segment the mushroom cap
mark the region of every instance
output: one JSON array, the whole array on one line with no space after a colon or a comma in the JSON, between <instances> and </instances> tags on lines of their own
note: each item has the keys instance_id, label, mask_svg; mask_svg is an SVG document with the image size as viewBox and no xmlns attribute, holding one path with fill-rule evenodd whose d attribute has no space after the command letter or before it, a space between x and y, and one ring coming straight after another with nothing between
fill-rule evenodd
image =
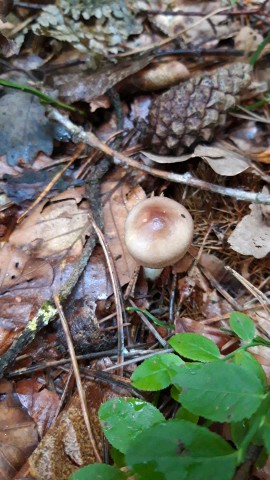
<instances>
[{"instance_id":1,"label":"mushroom cap","mask_svg":"<svg viewBox=\"0 0 270 480\"><path fill-rule=\"evenodd\" d=\"M151 268L161 268L174 264L184 256L191 244L193 236L193 221L191 216L184 206L175 201L165 197L152 197L141 202L134 207L128 214L125 225L125 242L128 250L131 255L140 265Z\"/></svg>"}]
</instances>

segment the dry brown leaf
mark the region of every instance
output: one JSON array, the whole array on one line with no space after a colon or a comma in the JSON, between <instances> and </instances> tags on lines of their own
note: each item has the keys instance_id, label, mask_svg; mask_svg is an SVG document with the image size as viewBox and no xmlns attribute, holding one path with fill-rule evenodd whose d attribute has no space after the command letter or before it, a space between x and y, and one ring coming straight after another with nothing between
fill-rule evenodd
<instances>
[{"instance_id":1,"label":"dry brown leaf","mask_svg":"<svg viewBox=\"0 0 270 480\"><path fill-rule=\"evenodd\" d=\"M144 191L139 185L131 188L129 179L125 180L126 171L119 169L116 172L108 176L101 186L101 190L103 207L104 229L105 237L113 257L120 284L125 285L129 282L137 265L126 249L124 238L124 226L127 215L131 208L141 201L146 198Z\"/></svg>"},{"instance_id":2,"label":"dry brown leaf","mask_svg":"<svg viewBox=\"0 0 270 480\"><path fill-rule=\"evenodd\" d=\"M79 398L76 394L71 401L69 406L58 418L55 424L47 433L29 459L31 475L38 480L67 480L68 476L77 468L93 463L96 461L89 439L84 422ZM127 396L127 391L95 381L85 384L85 390L87 401L90 422L101 456L103 455L102 436L102 432L97 413L101 404L110 399L122 395Z\"/></svg>"},{"instance_id":3,"label":"dry brown leaf","mask_svg":"<svg viewBox=\"0 0 270 480\"><path fill-rule=\"evenodd\" d=\"M194 155L200 157L207 162L214 171L220 175L227 176L233 176L243 172L244 171L249 168L250 164L249 160L242 155L232 150L228 150L218 143L215 143L211 145L199 145L195 148Z\"/></svg>"},{"instance_id":4,"label":"dry brown leaf","mask_svg":"<svg viewBox=\"0 0 270 480\"><path fill-rule=\"evenodd\" d=\"M175 163L184 162L192 158L199 157L206 161L213 170L220 175L229 176L233 176L243 172L244 171L249 168L250 164L249 160L242 155L232 150L227 149L217 142L210 145L198 145L191 154L185 154L178 156L170 156L158 155L143 151L142 153L150 160L159 163Z\"/></svg>"},{"instance_id":5,"label":"dry brown leaf","mask_svg":"<svg viewBox=\"0 0 270 480\"><path fill-rule=\"evenodd\" d=\"M0 298L1 317L0 322L0 353L6 350L12 343L29 320L38 310L43 303L51 298L52 290L58 292L70 277L77 265L83 251L85 240L91 226L89 205L87 201L84 188L71 189L43 203L24 221L17 227L11 235L9 241L0 251L0 290L2 294Z\"/></svg>"},{"instance_id":6,"label":"dry brown leaf","mask_svg":"<svg viewBox=\"0 0 270 480\"><path fill-rule=\"evenodd\" d=\"M60 402L60 398L56 393L45 388L39 392L34 392L29 394L19 393L18 394L19 399L21 403L27 410L32 419L34 420L37 427L40 438L42 438L54 420Z\"/></svg>"},{"instance_id":7,"label":"dry brown leaf","mask_svg":"<svg viewBox=\"0 0 270 480\"><path fill-rule=\"evenodd\" d=\"M8 395L0 402L0 476L1 480L11 480L14 476L19 468L23 465L26 459L38 444L38 436L35 424L21 404L16 394Z\"/></svg>"},{"instance_id":8,"label":"dry brown leaf","mask_svg":"<svg viewBox=\"0 0 270 480\"><path fill-rule=\"evenodd\" d=\"M36 258L31 258L29 254L24 252L23 250L12 246L8 242L0 251L0 260L1 264L0 275L0 293L16 288L16 286L21 289L28 289L33 286L36 288L45 286L49 286L52 284L53 276L53 270L49 263L44 260Z\"/></svg>"},{"instance_id":9,"label":"dry brown leaf","mask_svg":"<svg viewBox=\"0 0 270 480\"><path fill-rule=\"evenodd\" d=\"M252 204L250 207L251 213L243 218L237 226L229 238L228 241L232 248L234 250L243 255L251 255L258 259L266 256L270 250L270 227L264 220L260 205Z\"/></svg>"},{"instance_id":10,"label":"dry brown leaf","mask_svg":"<svg viewBox=\"0 0 270 480\"><path fill-rule=\"evenodd\" d=\"M62 255L69 250L69 255L79 255L82 251L84 240L88 232L89 220L89 213L88 202L83 200L84 192L84 188L72 189L60 194L48 201L41 203L27 219L17 227L10 237L9 244L19 248L33 252L40 258L45 258L49 256Z\"/></svg>"}]
</instances>

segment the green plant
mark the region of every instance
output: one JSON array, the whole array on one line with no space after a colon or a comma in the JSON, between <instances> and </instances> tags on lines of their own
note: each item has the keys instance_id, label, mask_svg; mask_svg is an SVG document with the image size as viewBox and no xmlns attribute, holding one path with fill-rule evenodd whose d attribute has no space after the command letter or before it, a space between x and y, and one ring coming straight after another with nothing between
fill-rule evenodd
<instances>
[{"instance_id":1,"label":"green plant","mask_svg":"<svg viewBox=\"0 0 270 480\"><path fill-rule=\"evenodd\" d=\"M215 344L210 340L200 335L192 333L177 334L171 337L169 343L176 353L167 353L146 359L132 374L132 385L146 391L157 391L170 387L171 396L180 406L174 419L166 420L160 411L152 404L135 398L117 398L104 403L99 410L99 415L105 436L113 447L111 454L114 461L114 466L95 464L83 468L71 475L70 480L92 480L100 478L107 480L119 480L132 478L139 480L201 480L208 478L222 480L231 480L234 476L237 468L245 463L252 445L256 448L256 459L270 453L270 394L264 370L254 357L246 350L253 346L261 345L270 347L270 343L255 334L255 328L251 319L243 313L233 312L230 317L231 333L238 336L241 341L240 347L223 358ZM212 430L219 424L229 424L230 432L226 440Z\"/></svg>"}]
</instances>

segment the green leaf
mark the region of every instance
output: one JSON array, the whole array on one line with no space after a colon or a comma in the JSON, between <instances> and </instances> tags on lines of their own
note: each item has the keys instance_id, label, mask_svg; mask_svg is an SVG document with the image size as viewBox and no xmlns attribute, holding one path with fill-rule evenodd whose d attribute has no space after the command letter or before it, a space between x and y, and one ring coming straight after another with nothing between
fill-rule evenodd
<instances>
[{"instance_id":1,"label":"green leaf","mask_svg":"<svg viewBox=\"0 0 270 480\"><path fill-rule=\"evenodd\" d=\"M235 311L231 313L229 322L230 324L231 330L241 339L247 342L249 342L254 339L255 333L255 327L253 322L252 319L248 316L240 312Z\"/></svg>"},{"instance_id":2,"label":"green leaf","mask_svg":"<svg viewBox=\"0 0 270 480\"><path fill-rule=\"evenodd\" d=\"M183 420L173 419L150 428L137 437L135 441L131 444L126 456L127 465L142 476L143 479L160 480L201 480L217 478L217 471L219 480L231 480L235 471L236 463L236 453L227 442L216 434L204 428Z\"/></svg>"},{"instance_id":3,"label":"green leaf","mask_svg":"<svg viewBox=\"0 0 270 480\"><path fill-rule=\"evenodd\" d=\"M91 464L80 469L75 472L69 476L69 480L123 480L127 477L120 471L111 466L104 464Z\"/></svg>"},{"instance_id":4,"label":"green leaf","mask_svg":"<svg viewBox=\"0 0 270 480\"><path fill-rule=\"evenodd\" d=\"M189 359L196 360L203 362L213 361L220 358L220 353L218 348L214 342L209 339L198 334L192 333L180 333L182 334L177 334L170 338L168 342L174 349L177 353Z\"/></svg>"},{"instance_id":5,"label":"green leaf","mask_svg":"<svg viewBox=\"0 0 270 480\"><path fill-rule=\"evenodd\" d=\"M155 391L163 389L167 387L172 383L171 379L179 370L180 365L181 366L185 364L177 355L170 353L165 354L157 355L145 360L135 371L131 377L132 385L140 389L148 391Z\"/></svg>"},{"instance_id":6,"label":"green leaf","mask_svg":"<svg viewBox=\"0 0 270 480\"><path fill-rule=\"evenodd\" d=\"M99 417L105 436L112 445L121 452L125 453L131 441L144 430L155 424L163 421L164 417L156 407L149 403L136 398L117 398L108 401L101 405L99 412Z\"/></svg>"},{"instance_id":7,"label":"green leaf","mask_svg":"<svg viewBox=\"0 0 270 480\"><path fill-rule=\"evenodd\" d=\"M236 422L231 424L230 426L230 430L232 438L233 441L237 448L239 448L241 445L248 430L248 421L246 420L247 421Z\"/></svg>"},{"instance_id":8,"label":"green leaf","mask_svg":"<svg viewBox=\"0 0 270 480\"><path fill-rule=\"evenodd\" d=\"M173 400L174 400L179 403L181 402L180 399L180 395L182 390L180 388L180 390L174 385L173 385L170 390L170 394Z\"/></svg>"},{"instance_id":9,"label":"green leaf","mask_svg":"<svg viewBox=\"0 0 270 480\"><path fill-rule=\"evenodd\" d=\"M254 356L245 350L238 350L232 358L233 363L234 363L241 366L251 372L252 372L259 378L263 385L267 386L267 378L265 373L262 367L259 362L258 362Z\"/></svg>"},{"instance_id":10,"label":"green leaf","mask_svg":"<svg viewBox=\"0 0 270 480\"><path fill-rule=\"evenodd\" d=\"M179 388L183 388L180 398L181 404L195 415L199 415L213 421L226 422L235 422L251 416L258 408L263 398L264 389L262 383L253 373L238 365L221 361L218 361L209 363L192 365L188 368L185 366L180 369L173 379L173 383Z\"/></svg>"},{"instance_id":11,"label":"green leaf","mask_svg":"<svg viewBox=\"0 0 270 480\"><path fill-rule=\"evenodd\" d=\"M183 407L180 407L177 412L176 414L176 418L180 420L185 420L190 422L196 424L198 423L199 417L198 415L195 415Z\"/></svg>"}]
</instances>

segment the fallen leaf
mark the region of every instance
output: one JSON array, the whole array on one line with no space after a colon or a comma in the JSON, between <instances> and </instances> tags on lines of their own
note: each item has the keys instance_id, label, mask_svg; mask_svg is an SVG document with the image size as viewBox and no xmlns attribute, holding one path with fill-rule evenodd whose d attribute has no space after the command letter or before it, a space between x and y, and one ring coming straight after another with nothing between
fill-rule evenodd
<instances>
[{"instance_id":1,"label":"fallen leaf","mask_svg":"<svg viewBox=\"0 0 270 480\"><path fill-rule=\"evenodd\" d=\"M31 453L38 444L38 436L35 424L24 408L21 404L16 394L10 394L0 401L0 476L1 480L12 480L17 471L25 462L25 460Z\"/></svg>"},{"instance_id":2,"label":"fallen leaf","mask_svg":"<svg viewBox=\"0 0 270 480\"><path fill-rule=\"evenodd\" d=\"M24 251L35 252L35 256L39 258L45 258L56 255L64 255L68 249L70 255L78 255L81 253L85 238L88 233L89 221L89 209L87 201L84 198L84 188L70 189L49 200L43 202L14 230L9 239L9 244L18 248L23 248Z\"/></svg>"},{"instance_id":3,"label":"fallen leaf","mask_svg":"<svg viewBox=\"0 0 270 480\"><path fill-rule=\"evenodd\" d=\"M73 273L78 267L88 234L94 248L95 238L91 237L90 208L84 188L71 189L43 202L14 230L5 246L0 251L0 306L1 310L0 327L0 353L6 350L12 343L26 324L37 312L43 303L52 297L52 292L58 293L68 282L72 281Z\"/></svg>"},{"instance_id":4,"label":"fallen leaf","mask_svg":"<svg viewBox=\"0 0 270 480\"><path fill-rule=\"evenodd\" d=\"M39 392L36 392L28 394L18 393L18 397L21 403L25 408L28 412L29 416L33 419L37 427L38 433L40 438L42 438L53 422L60 403L60 397L54 392L45 388Z\"/></svg>"},{"instance_id":5,"label":"fallen leaf","mask_svg":"<svg viewBox=\"0 0 270 480\"><path fill-rule=\"evenodd\" d=\"M35 200L40 192L41 193L59 171L59 167L48 170L40 169L38 170L30 168L24 169L23 174L15 175L4 174L3 177L2 189L13 202L21 205L26 200ZM74 186L78 186L83 183L80 181L74 181L66 172L57 182L50 191L50 196L54 196L56 192L59 193L66 190L69 188L71 181Z\"/></svg>"},{"instance_id":6,"label":"fallen leaf","mask_svg":"<svg viewBox=\"0 0 270 480\"><path fill-rule=\"evenodd\" d=\"M130 255L127 250L124 240L124 227L126 218L131 208L147 197L139 184L131 189L129 181L125 179L126 172L120 168L116 172L108 176L101 186L101 191L103 207L104 227L105 237L113 257L119 281L121 285L128 284L137 265L137 264Z\"/></svg>"},{"instance_id":7,"label":"fallen leaf","mask_svg":"<svg viewBox=\"0 0 270 480\"><path fill-rule=\"evenodd\" d=\"M215 143L211 145L199 145L195 148L194 155L200 157L207 162L214 171L220 175L227 176L233 176L243 172L244 171L249 168L250 164L249 160L241 154L236 152L232 150L228 150L218 143Z\"/></svg>"},{"instance_id":8,"label":"fallen leaf","mask_svg":"<svg viewBox=\"0 0 270 480\"><path fill-rule=\"evenodd\" d=\"M184 162L192 158L200 157L207 162L212 169L218 174L226 176L233 176L243 172L250 167L250 163L248 159L239 153L225 148L220 144L216 142L211 145L198 145L191 154L185 154L178 156L170 156L158 155L143 151L141 152L150 160L159 163L179 163Z\"/></svg>"},{"instance_id":9,"label":"fallen leaf","mask_svg":"<svg viewBox=\"0 0 270 480\"><path fill-rule=\"evenodd\" d=\"M232 248L234 250L243 255L251 255L258 259L265 257L270 250L270 227L264 220L260 206L256 204L250 205L251 213L243 218L229 237L228 241Z\"/></svg>"},{"instance_id":10,"label":"fallen leaf","mask_svg":"<svg viewBox=\"0 0 270 480\"><path fill-rule=\"evenodd\" d=\"M8 164L12 166L17 164L21 160L32 164L38 152L42 151L48 155L52 153L53 146L52 133L52 129L49 122L45 116L45 109L40 103L37 97L18 90L5 94L0 100L0 155L6 155Z\"/></svg>"}]
</instances>

